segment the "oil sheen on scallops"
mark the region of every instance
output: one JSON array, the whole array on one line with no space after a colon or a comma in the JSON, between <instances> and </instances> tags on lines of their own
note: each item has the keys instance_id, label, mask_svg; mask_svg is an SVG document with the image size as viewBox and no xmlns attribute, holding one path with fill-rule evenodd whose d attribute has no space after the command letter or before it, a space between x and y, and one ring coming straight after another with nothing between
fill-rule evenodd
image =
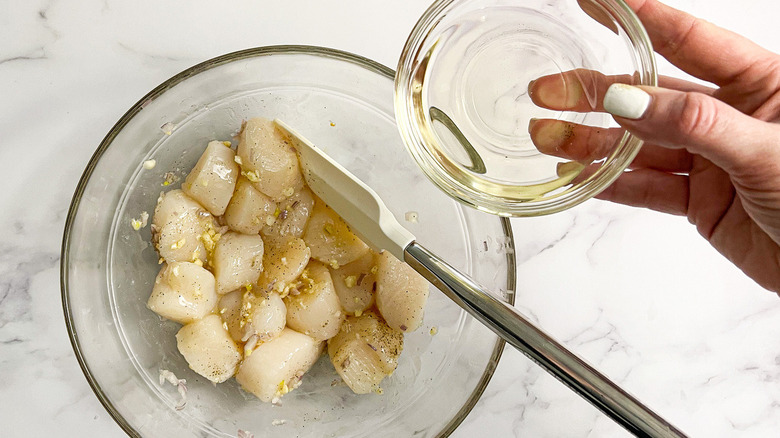
<instances>
[{"instance_id":1,"label":"oil sheen on scallops","mask_svg":"<svg viewBox=\"0 0 780 438\"><path fill-rule=\"evenodd\" d=\"M160 270L146 306L160 316L183 325L176 335L178 349L193 371L217 384L234 377L241 387L265 402L274 402L301 385L304 374L326 353L339 376L356 394L381 393L380 382L395 371L403 347L404 333L419 328L428 294L428 283L411 268L385 251L377 253L360 240L345 222L306 187L298 156L289 139L270 119L254 118L243 123L235 151L230 141L211 141L181 187L159 195L152 222L152 242L160 257Z\"/></svg>"}]
</instances>

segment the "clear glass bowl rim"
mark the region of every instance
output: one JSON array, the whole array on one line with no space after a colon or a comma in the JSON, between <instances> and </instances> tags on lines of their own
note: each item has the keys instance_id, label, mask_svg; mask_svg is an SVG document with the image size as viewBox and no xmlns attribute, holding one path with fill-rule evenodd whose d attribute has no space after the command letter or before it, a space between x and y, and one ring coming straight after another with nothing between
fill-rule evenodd
<instances>
[{"instance_id":1,"label":"clear glass bowl rim","mask_svg":"<svg viewBox=\"0 0 780 438\"><path fill-rule=\"evenodd\" d=\"M597 195L615 181L636 157L643 143L639 138L627 132L610 159L581 185L540 200L529 201L512 199L481 192L463 183L447 172L425 145L416 125L414 112L410 107L414 65L419 57L424 42L452 5L465 0L436 0L420 17L407 39L397 66L395 81L395 105L396 121L407 149L429 179L452 198L473 208L504 217L522 217L546 215L562 211L577 205ZM631 40L633 48L637 53L640 71L640 85L657 86L657 68L652 43L643 25L632 9L622 0L592 0L597 3L609 5L611 10L622 20L621 24Z\"/></svg>"},{"instance_id":2,"label":"clear glass bowl rim","mask_svg":"<svg viewBox=\"0 0 780 438\"><path fill-rule=\"evenodd\" d=\"M277 54L284 55L312 55L351 63L393 80L396 72L388 67L370 59L348 52L325 47L304 45L274 45L251 48L228 53L202 62L184 70L160 84L135 103L115 124L103 139L89 161L79 180L68 211L64 229L60 258L60 287L64 316L69 339L80 367L92 390L108 413L127 435L134 437L141 436L127 420L123 417L104 393L90 369L86 359L83 354L78 336L74 328L73 315L69 299L68 273L71 230L86 186L97 164L114 139L127 123L140 112L147 103L188 78L216 67L236 61ZM492 377L504 350L505 342L499 338L496 342L488 367L484 371L475 389L465 404L437 436L446 438L460 425L477 403ZM506 299L508 303L514 304L516 279L516 261L514 253L514 242L510 222L506 217L499 217L506 238L507 252L507 286Z\"/></svg>"}]
</instances>

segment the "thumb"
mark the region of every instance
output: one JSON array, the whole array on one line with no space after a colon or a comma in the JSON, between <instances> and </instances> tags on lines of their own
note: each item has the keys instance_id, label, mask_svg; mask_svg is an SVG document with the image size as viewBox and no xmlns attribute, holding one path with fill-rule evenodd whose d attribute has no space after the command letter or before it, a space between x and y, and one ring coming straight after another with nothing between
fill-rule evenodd
<instances>
[{"instance_id":1,"label":"thumb","mask_svg":"<svg viewBox=\"0 0 780 438\"><path fill-rule=\"evenodd\" d=\"M780 136L780 130L776 125L761 121L743 113L723 102L707 95L695 92L686 92L654 87L637 87L616 83L609 87L604 97L603 105L605 110L613 115L618 123L643 140L664 147L676 149L684 148L690 152L704 157L734 176L751 174L757 164L779 154L775 144Z\"/></svg>"}]
</instances>

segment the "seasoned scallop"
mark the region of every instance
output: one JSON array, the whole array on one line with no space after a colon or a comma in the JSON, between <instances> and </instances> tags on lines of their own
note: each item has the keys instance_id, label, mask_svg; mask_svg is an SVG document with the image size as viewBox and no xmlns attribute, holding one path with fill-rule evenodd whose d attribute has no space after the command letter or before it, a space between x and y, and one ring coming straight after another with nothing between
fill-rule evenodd
<instances>
[{"instance_id":1,"label":"seasoned scallop","mask_svg":"<svg viewBox=\"0 0 780 438\"><path fill-rule=\"evenodd\" d=\"M182 327L176 335L178 349L189 365L192 370L214 383L221 383L234 375L238 364L242 357L240 350L229 334L223 323L222 319L217 315L211 314L200 320L193 322Z\"/></svg>"},{"instance_id":2,"label":"seasoned scallop","mask_svg":"<svg viewBox=\"0 0 780 438\"><path fill-rule=\"evenodd\" d=\"M177 189L161 194L158 200L152 220L152 241L159 254L167 262L199 261L204 262L209 258L209 250L207 246L211 237L216 236L216 224L212 215L197 202L191 198L182 191Z\"/></svg>"},{"instance_id":3,"label":"seasoned scallop","mask_svg":"<svg viewBox=\"0 0 780 438\"><path fill-rule=\"evenodd\" d=\"M246 292L243 296L240 315L239 330L241 337L241 342L246 342L254 337L253 342L267 342L280 334L286 325L286 318L287 310L284 302L277 293L270 293L266 295L261 293L257 294L250 292Z\"/></svg>"},{"instance_id":4,"label":"seasoned scallop","mask_svg":"<svg viewBox=\"0 0 780 438\"><path fill-rule=\"evenodd\" d=\"M219 296L217 311L227 326L228 331L232 339L238 343L240 343L243 336L241 328L241 313L243 297L244 293L246 293L245 289L238 289L229 293Z\"/></svg>"},{"instance_id":5,"label":"seasoned scallop","mask_svg":"<svg viewBox=\"0 0 780 438\"><path fill-rule=\"evenodd\" d=\"M349 316L342 325L337 335L328 341L328 354L335 369L349 387L357 394L363 394L378 390L380 382L396 369L398 358L403 348L403 333L392 328L374 311L370 311L359 316Z\"/></svg>"},{"instance_id":6,"label":"seasoned scallop","mask_svg":"<svg viewBox=\"0 0 780 438\"><path fill-rule=\"evenodd\" d=\"M429 292L428 282L409 266L395 258L387 251L382 251L377 258L377 269L376 278L377 286L375 299L379 311L390 327L404 332L416 330L422 324L424 309Z\"/></svg>"},{"instance_id":7,"label":"seasoned scallop","mask_svg":"<svg viewBox=\"0 0 780 438\"><path fill-rule=\"evenodd\" d=\"M335 268L345 265L359 258L369 250L368 246L354 234L344 220L330 208L318 199L314 205L312 213L305 230L303 239L311 249L312 257Z\"/></svg>"},{"instance_id":8,"label":"seasoned scallop","mask_svg":"<svg viewBox=\"0 0 780 438\"><path fill-rule=\"evenodd\" d=\"M331 274L336 294L338 295L342 308L349 314L359 314L367 310L373 305L376 285L375 272L377 270L374 251L369 251L358 259L337 269L331 269Z\"/></svg>"},{"instance_id":9,"label":"seasoned scallop","mask_svg":"<svg viewBox=\"0 0 780 438\"><path fill-rule=\"evenodd\" d=\"M314 196L308 188L305 187L295 193L290 197L278 203L278 211L271 225L266 225L261 232L264 238L271 241L285 241L293 237L299 238L303 235L305 227L311 214L314 203Z\"/></svg>"},{"instance_id":10,"label":"seasoned scallop","mask_svg":"<svg viewBox=\"0 0 780 438\"><path fill-rule=\"evenodd\" d=\"M175 262L163 265L155 280L154 288L147 302L147 307L162 317L184 324L199 319L212 312L216 305L218 299L215 289L215 280L213 275L205 269L193 263L185 262Z\"/></svg>"},{"instance_id":11,"label":"seasoned scallop","mask_svg":"<svg viewBox=\"0 0 780 438\"><path fill-rule=\"evenodd\" d=\"M301 383L303 376L318 359L322 352L324 343L286 327L279 336L267 342L258 345L256 349L247 355L240 365L236 374L236 381L247 391L258 397L261 401L270 402L277 400L286 393L298 387Z\"/></svg>"},{"instance_id":12,"label":"seasoned scallop","mask_svg":"<svg viewBox=\"0 0 780 438\"><path fill-rule=\"evenodd\" d=\"M302 239L296 238L292 238L278 245L267 248L263 261L264 269L258 280L259 289L264 292L269 291L275 291L281 293L286 296L288 289L303 271L309 262L311 253L309 248Z\"/></svg>"},{"instance_id":13,"label":"seasoned scallop","mask_svg":"<svg viewBox=\"0 0 780 438\"><path fill-rule=\"evenodd\" d=\"M216 279L216 289L218 294L224 294L245 285L255 283L263 269L262 262L264 250L264 244L260 235L248 235L232 232L226 232L217 243L212 262L213 271Z\"/></svg>"},{"instance_id":14,"label":"seasoned scallop","mask_svg":"<svg viewBox=\"0 0 780 438\"><path fill-rule=\"evenodd\" d=\"M296 151L291 145L288 138L272 121L261 118L254 118L247 121L240 132L237 153L241 166L242 174L250 180L256 189L278 202L287 198L302 187L303 181Z\"/></svg>"},{"instance_id":15,"label":"seasoned scallop","mask_svg":"<svg viewBox=\"0 0 780 438\"><path fill-rule=\"evenodd\" d=\"M224 213L234 191L240 170L234 159L235 153L229 146L219 141L210 141L193 169L189 173L182 185L182 189L185 193L205 207L209 212L216 216L220 216Z\"/></svg>"},{"instance_id":16,"label":"seasoned scallop","mask_svg":"<svg viewBox=\"0 0 780 438\"><path fill-rule=\"evenodd\" d=\"M320 263L312 261L301 276L302 284L297 295L289 295L284 299L287 306L287 324L291 328L319 340L326 340L332 337L338 332L340 324L344 319L344 314L341 309L338 297L335 292L332 280L328 269Z\"/></svg>"},{"instance_id":17,"label":"seasoned scallop","mask_svg":"<svg viewBox=\"0 0 780 438\"><path fill-rule=\"evenodd\" d=\"M255 189L249 181L245 177L240 177L237 182L234 194L227 207L223 216L230 229L246 234L258 234L268 223L276 220L275 213L277 207L276 203L267 196Z\"/></svg>"}]
</instances>

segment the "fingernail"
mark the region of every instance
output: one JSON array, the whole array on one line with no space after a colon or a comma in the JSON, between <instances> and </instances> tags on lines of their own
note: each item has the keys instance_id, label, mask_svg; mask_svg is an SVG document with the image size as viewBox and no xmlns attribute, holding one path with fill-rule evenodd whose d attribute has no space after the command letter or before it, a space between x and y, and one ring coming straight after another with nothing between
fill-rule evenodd
<instances>
[{"instance_id":1,"label":"fingernail","mask_svg":"<svg viewBox=\"0 0 780 438\"><path fill-rule=\"evenodd\" d=\"M640 88L625 84L615 83L609 87L604 97L603 104L605 110L611 114L619 117L636 120L642 117L648 109L651 100L651 96L646 92Z\"/></svg>"},{"instance_id":2,"label":"fingernail","mask_svg":"<svg viewBox=\"0 0 780 438\"><path fill-rule=\"evenodd\" d=\"M542 124L540 120L532 119L529 128L531 134L531 138L534 144L540 152L549 154L559 150L564 144L570 140L573 134L572 126L568 123L556 120L545 120Z\"/></svg>"},{"instance_id":3,"label":"fingernail","mask_svg":"<svg viewBox=\"0 0 780 438\"><path fill-rule=\"evenodd\" d=\"M530 119L529 120L528 129L528 133L531 134L534 128L534 127L540 119L536 118L532 118Z\"/></svg>"}]
</instances>

